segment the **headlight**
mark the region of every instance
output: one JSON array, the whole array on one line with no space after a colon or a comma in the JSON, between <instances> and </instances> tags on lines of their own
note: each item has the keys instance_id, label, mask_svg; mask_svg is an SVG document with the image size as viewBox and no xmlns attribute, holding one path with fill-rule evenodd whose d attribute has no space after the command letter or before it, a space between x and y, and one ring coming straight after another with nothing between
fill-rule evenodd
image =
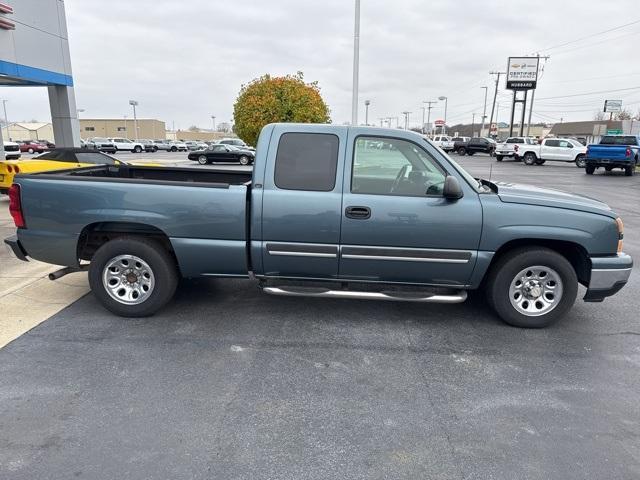
<instances>
[{"instance_id":1,"label":"headlight","mask_svg":"<svg viewBox=\"0 0 640 480\"><path fill-rule=\"evenodd\" d=\"M623 250L624 225L620 217L619 217L615 220L618 232L618 240L617 253L621 253Z\"/></svg>"}]
</instances>

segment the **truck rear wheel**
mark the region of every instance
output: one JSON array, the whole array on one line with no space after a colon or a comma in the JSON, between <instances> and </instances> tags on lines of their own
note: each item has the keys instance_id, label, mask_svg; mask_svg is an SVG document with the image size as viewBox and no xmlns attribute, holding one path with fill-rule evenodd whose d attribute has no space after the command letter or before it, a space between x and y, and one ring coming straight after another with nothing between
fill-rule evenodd
<instances>
[{"instance_id":1,"label":"truck rear wheel","mask_svg":"<svg viewBox=\"0 0 640 480\"><path fill-rule=\"evenodd\" d=\"M513 326L528 328L540 328L550 325L562 317L573 305L577 296L578 282L574 268L566 258L551 249L530 247L516 249L502 256L492 268L487 281L487 293L489 302L503 321Z\"/></svg>"},{"instance_id":2,"label":"truck rear wheel","mask_svg":"<svg viewBox=\"0 0 640 480\"><path fill-rule=\"evenodd\" d=\"M537 159L536 155L532 152L528 152L524 154L523 159L524 163L529 166L531 166L535 164Z\"/></svg>"},{"instance_id":3,"label":"truck rear wheel","mask_svg":"<svg viewBox=\"0 0 640 480\"><path fill-rule=\"evenodd\" d=\"M460 147L457 151L458 155L463 156L466 154L466 149L464 147Z\"/></svg>"},{"instance_id":4,"label":"truck rear wheel","mask_svg":"<svg viewBox=\"0 0 640 480\"><path fill-rule=\"evenodd\" d=\"M502 162L503 160L503 156L501 155L496 155L496 159L498 162Z\"/></svg>"},{"instance_id":5,"label":"truck rear wheel","mask_svg":"<svg viewBox=\"0 0 640 480\"><path fill-rule=\"evenodd\" d=\"M633 176L635 173L635 166L633 163L632 165L625 167L625 176Z\"/></svg>"},{"instance_id":6,"label":"truck rear wheel","mask_svg":"<svg viewBox=\"0 0 640 480\"><path fill-rule=\"evenodd\" d=\"M165 305L173 296L178 282L177 268L171 255L160 243L146 239L131 237L120 237L107 242L98 249L91 260L89 271L89 283L93 293L106 309L117 315L125 317L143 317L152 315Z\"/></svg>"},{"instance_id":7,"label":"truck rear wheel","mask_svg":"<svg viewBox=\"0 0 640 480\"><path fill-rule=\"evenodd\" d=\"M586 174L591 175L595 172L596 167L592 165L587 165L585 168L585 170Z\"/></svg>"}]
</instances>

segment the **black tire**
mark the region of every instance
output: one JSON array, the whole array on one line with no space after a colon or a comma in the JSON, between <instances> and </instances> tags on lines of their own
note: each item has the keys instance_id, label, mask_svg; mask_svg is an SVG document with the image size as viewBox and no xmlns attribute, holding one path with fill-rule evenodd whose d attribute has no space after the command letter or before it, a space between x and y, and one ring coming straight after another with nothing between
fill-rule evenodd
<instances>
[{"instance_id":1,"label":"black tire","mask_svg":"<svg viewBox=\"0 0 640 480\"><path fill-rule=\"evenodd\" d=\"M142 147L138 145L137 146L136 145L132 151L134 153L141 153L142 151Z\"/></svg>"},{"instance_id":2,"label":"black tire","mask_svg":"<svg viewBox=\"0 0 640 480\"><path fill-rule=\"evenodd\" d=\"M239 157L239 163L242 165L249 165L250 163L250 159L248 156L244 155L243 155Z\"/></svg>"},{"instance_id":3,"label":"black tire","mask_svg":"<svg viewBox=\"0 0 640 480\"><path fill-rule=\"evenodd\" d=\"M151 316L165 305L173 297L178 281L178 272L174 260L169 252L160 244L154 241L137 237L121 237L109 241L101 246L94 255L91 261L88 277L90 286L93 293L103 306L114 314L125 317L142 317ZM150 266L154 277L154 287L146 300L138 304L128 305L120 302L111 297L103 283L102 278L103 271L109 262L118 255L133 255L140 258Z\"/></svg>"},{"instance_id":4,"label":"black tire","mask_svg":"<svg viewBox=\"0 0 640 480\"><path fill-rule=\"evenodd\" d=\"M468 151L467 154L468 156L472 156L476 153L472 151Z\"/></svg>"},{"instance_id":5,"label":"black tire","mask_svg":"<svg viewBox=\"0 0 640 480\"><path fill-rule=\"evenodd\" d=\"M153 154L154 153L158 151L158 147L156 146L155 145L152 149Z\"/></svg>"},{"instance_id":6,"label":"black tire","mask_svg":"<svg viewBox=\"0 0 640 480\"><path fill-rule=\"evenodd\" d=\"M209 164L209 161L206 155L199 155L197 159L197 162L201 165L205 165Z\"/></svg>"},{"instance_id":7,"label":"black tire","mask_svg":"<svg viewBox=\"0 0 640 480\"><path fill-rule=\"evenodd\" d=\"M173 146L170 149L171 152L176 152L178 151L177 147Z\"/></svg>"},{"instance_id":8,"label":"black tire","mask_svg":"<svg viewBox=\"0 0 640 480\"><path fill-rule=\"evenodd\" d=\"M464 147L460 147L457 151L458 155L463 156L467 153L466 149Z\"/></svg>"},{"instance_id":9,"label":"black tire","mask_svg":"<svg viewBox=\"0 0 640 480\"><path fill-rule=\"evenodd\" d=\"M541 159L537 159L535 162L536 165L543 165L545 162L545 160Z\"/></svg>"},{"instance_id":10,"label":"black tire","mask_svg":"<svg viewBox=\"0 0 640 480\"><path fill-rule=\"evenodd\" d=\"M609 166L606 166L605 169L605 171L610 172L613 170L613 167Z\"/></svg>"},{"instance_id":11,"label":"black tire","mask_svg":"<svg viewBox=\"0 0 640 480\"><path fill-rule=\"evenodd\" d=\"M496 157L495 157L498 162L502 162L503 160L503 156L501 155L496 155Z\"/></svg>"},{"instance_id":12,"label":"black tire","mask_svg":"<svg viewBox=\"0 0 640 480\"><path fill-rule=\"evenodd\" d=\"M624 168L625 174L625 176L634 176L635 174L635 165L631 165Z\"/></svg>"},{"instance_id":13,"label":"black tire","mask_svg":"<svg viewBox=\"0 0 640 480\"><path fill-rule=\"evenodd\" d=\"M581 154L582 155L578 155L575 160L575 163L578 168L585 168L586 164L586 160L585 155Z\"/></svg>"},{"instance_id":14,"label":"black tire","mask_svg":"<svg viewBox=\"0 0 640 480\"><path fill-rule=\"evenodd\" d=\"M576 273L572 265L565 257L550 249L541 247L523 247L508 252L500 257L492 267L486 281L486 290L489 303L504 322L516 327L529 328L543 328L559 320L574 304L578 289L578 281ZM520 271L535 266L539 266L551 268L558 274L562 282L562 295L559 302L547 313L536 316L525 315L517 310L512 304L510 298L510 286Z\"/></svg>"},{"instance_id":15,"label":"black tire","mask_svg":"<svg viewBox=\"0 0 640 480\"><path fill-rule=\"evenodd\" d=\"M595 171L596 167L592 165L586 165L585 169L585 173L589 175L592 175Z\"/></svg>"},{"instance_id":16,"label":"black tire","mask_svg":"<svg viewBox=\"0 0 640 480\"><path fill-rule=\"evenodd\" d=\"M525 165L531 166L535 164L537 160L537 158L535 154L531 152L526 152L523 157L523 161Z\"/></svg>"}]
</instances>

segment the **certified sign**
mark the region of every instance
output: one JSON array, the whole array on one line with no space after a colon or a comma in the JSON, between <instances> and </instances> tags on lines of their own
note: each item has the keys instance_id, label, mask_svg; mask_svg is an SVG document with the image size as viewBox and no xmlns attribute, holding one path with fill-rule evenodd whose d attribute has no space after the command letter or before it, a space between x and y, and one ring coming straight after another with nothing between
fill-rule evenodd
<instances>
[{"instance_id":1,"label":"certified sign","mask_svg":"<svg viewBox=\"0 0 640 480\"><path fill-rule=\"evenodd\" d=\"M440 127L445 125L445 121L441 119L439 119L434 121L435 126Z\"/></svg>"},{"instance_id":2,"label":"certified sign","mask_svg":"<svg viewBox=\"0 0 640 480\"><path fill-rule=\"evenodd\" d=\"M604 112L611 112L615 113L623 111L622 110L622 100L605 100L604 107Z\"/></svg>"},{"instance_id":3,"label":"certified sign","mask_svg":"<svg viewBox=\"0 0 640 480\"><path fill-rule=\"evenodd\" d=\"M506 88L513 90L527 90L536 88L538 72L539 58L535 57L509 57L506 78Z\"/></svg>"}]
</instances>

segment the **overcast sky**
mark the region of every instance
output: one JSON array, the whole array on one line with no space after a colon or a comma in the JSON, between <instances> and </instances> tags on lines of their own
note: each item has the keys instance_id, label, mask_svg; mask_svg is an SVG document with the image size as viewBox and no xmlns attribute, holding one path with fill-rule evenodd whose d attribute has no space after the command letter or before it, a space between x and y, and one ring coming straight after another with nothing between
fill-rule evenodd
<instances>
[{"instance_id":1,"label":"overcast sky","mask_svg":"<svg viewBox=\"0 0 640 480\"><path fill-rule=\"evenodd\" d=\"M354 2L350 0L226 0L184 0L177 2L150 0L66 0L66 4L76 98L85 118L131 116L128 99L139 100L138 117L164 119L168 128L195 125L210 129L212 114L218 122L231 120L234 100L241 85L262 74L282 75L302 70L307 81L318 81L335 123L350 121L352 72ZM636 0L600 2L571 1L478 1L362 0L360 91L360 122L364 121L364 99L371 100L369 120L379 124L379 117L400 116L403 110L412 111L411 124L422 122L422 101L448 95L448 123L470 122L475 111L477 122L482 114L485 86L489 86L488 117L494 83L488 71L505 69L508 55L550 54L537 93L534 121L590 120L606 98L621 99L634 114L640 108L640 66L637 61L640 23L555 48L550 48L640 19ZM8 120L50 120L46 89L0 87L0 97L8 99ZM500 121L508 121L509 95L502 80L498 97ZM444 117L442 101L433 108L431 120ZM578 94L606 90L610 92L567 97Z\"/></svg>"}]
</instances>

